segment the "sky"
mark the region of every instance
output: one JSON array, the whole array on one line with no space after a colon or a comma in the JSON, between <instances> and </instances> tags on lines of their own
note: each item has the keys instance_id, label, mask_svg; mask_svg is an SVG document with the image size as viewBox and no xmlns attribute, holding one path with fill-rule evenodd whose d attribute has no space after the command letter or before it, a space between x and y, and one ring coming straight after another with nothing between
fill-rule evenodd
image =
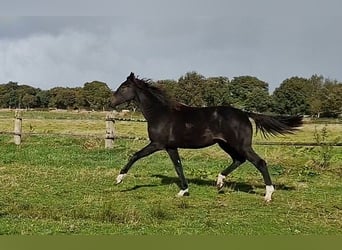
<instances>
[{"instance_id":1,"label":"sky","mask_svg":"<svg viewBox=\"0 0 342 250\"><path fill-rule=\"evenodd\" d=\"M129 0L121 1L98 0L94 2L86 0L74 0L44 1L40 0L24 1L13 0L1 2L0 19L0 84L12 81L45 89L49 89L57 86L72 87L81 87L84 83L96 80L106 82L111 89L115 90L122 81L132 72L141 77L154 80L169 79L176 80L187 72L195 71L207 77L216 76L225 76L231 79L236 76L247 75L255 76L268 83L272 92L284 79L294 76L309 77L314 74L322 75L326 78L342 81L342 0L296 0L278 1L272 0L247 1L213 0L133 1Z\"/></svg>"}]
</instances>

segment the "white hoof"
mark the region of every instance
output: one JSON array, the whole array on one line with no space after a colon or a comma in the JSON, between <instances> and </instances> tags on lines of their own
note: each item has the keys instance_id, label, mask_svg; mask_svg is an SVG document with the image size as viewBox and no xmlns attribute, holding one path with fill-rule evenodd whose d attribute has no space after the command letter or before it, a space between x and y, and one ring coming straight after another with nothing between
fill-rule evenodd
<instances>
[{"instance_id":1,"label":"white hoof","mask_svg":"<svg viewBox=\"0 0 342 250\"><path fill-rule=\"evenodd\" d=\"M274 189L273 185L267 185L266 188L266 193L264 199L266 202L270 202L272 199L272 195L275 189Z\"/></svg>"},{"instance_id":2,"label":"white hoof","mask_svg":"<svg viewBox=\"0 0 342 250\"><path fill-rule=\"evenodd\" d=\"M217 182L216 185L218 190L221 190L223 188L224 184L225 176L221 174L219 174L217 178Z\"/></svg>"},{"instance_id":3,"label":"white hoof","mask_svg":"<svg viewBox=\"0 0 342 250\"><path fill-rule=\"evenodd\" d=\"M176 196L179 197L188 196L189 195L189 191L188 188L184 190L180 190Z\"/></svg>"},{"instance_id":4,"label":"white hoof","mask_svg":"<svg viewBox=\"0 0 342 250\"><path fill-rule=\"evenodd\" d=\"M119 174L116 179L116 184L120 184L123 180L126 175L127 174Z\"/></svg>"}]
</instances>

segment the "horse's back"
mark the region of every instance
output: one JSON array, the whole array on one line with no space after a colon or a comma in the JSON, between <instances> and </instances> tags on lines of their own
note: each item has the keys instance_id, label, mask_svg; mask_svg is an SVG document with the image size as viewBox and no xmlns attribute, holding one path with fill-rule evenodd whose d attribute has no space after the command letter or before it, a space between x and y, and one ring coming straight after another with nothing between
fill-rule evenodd
<instances>
[{"instance_id":1,"label":"horse's back","mask_svg":"<svg viewBox=\"0 0 342 250\"><path fill-rule=\"evenodd\" d=\"M241 110L228 106L204 107L197 107L183 106L171 113L168 119L169 128L168 141L169 144L174 146L178 145L185 148L205 147L221 141L231 144L239 143L240 144L245 142L247 137L247 142L249 142L251 137L251 124L246 114Z\"/></svg>"}]
</instances>

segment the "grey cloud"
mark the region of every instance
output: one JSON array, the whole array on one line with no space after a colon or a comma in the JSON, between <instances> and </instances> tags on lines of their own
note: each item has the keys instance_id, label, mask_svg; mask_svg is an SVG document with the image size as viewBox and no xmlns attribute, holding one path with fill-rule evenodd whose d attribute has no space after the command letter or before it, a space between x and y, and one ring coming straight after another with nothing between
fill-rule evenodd
<instances>
[{"instance_id":1,"label":"grey cloud","mask_svg":"<svg viewBox=\"0 0 342 250\"><path fill-rule=\"evenodd\" d=\"M342 22L342 18L336 10L341 5L339 1L329 1L325 4L317 1L293 1L286 1L275 4L276 1L251 1L246 4L239 4L234 1L188 1L175 4L165 16L162 12L154 13L155 9L148 1L137 1L133 10L122 2L114 6L121 11L121 15L104 17L0 17L0 83L12 80L37 86L45 89L59 85L68 86L80 86L87 81L97 80L106 81L113 89L132 71L144 77L155 79L176 79L187 71L194 70L207 76L222 75L230 77L241 75L254 75L270 84L272 90L283 80L294 75L309 77L313 74L322 74L326 77L342 79L340 69L342 54L342 35L338 26ZM216 9L215 15L211 14L213 9ZM193 15L181 15L189 12Z\"/></svg>"},{"instance_id":2,"label":"grey cloud","mask_svg":"<svg viewBox=\"0 0 342 250\"><path fill-rule=\"evenodd\" d=\"M106 28L108 29L110 24L117 23L121 20L117 17L103 17L99 18L93 17L70 17L66 16L60 17L40 17L36 16L34 17L0 17L0 39L18 39L23 38L34 35L46 34L57 35L68 30L75 30L87 32L95 32L99 33L107 31Z\"/></svg>"},{"instance_id":3,"label":"grey cloud","mask_svg":"<svg viewBox=\"0 0 342 250\"><path fill-rule=\"evenodd\" d=\"M11 15L26 16L47 15L58 16L63 15L80 16L84 15L89 16L107 15L112 16L120 16L128 18L136 16L144 17L148 16L157 17L164 17L166 16L176 18L180 16L246 16L268 16L272 17L283 16L305 16L309 15L318 16L340 16L340 10L341 4L339 0L289 0L285 1L263 0L177 0L170 1L168 0L146 0L142 1L138 0L72 0L61 0L57 1L35 0L26 1L16 0L11 0L1 5L0 15Z\"/></svg>"}]
</instances>

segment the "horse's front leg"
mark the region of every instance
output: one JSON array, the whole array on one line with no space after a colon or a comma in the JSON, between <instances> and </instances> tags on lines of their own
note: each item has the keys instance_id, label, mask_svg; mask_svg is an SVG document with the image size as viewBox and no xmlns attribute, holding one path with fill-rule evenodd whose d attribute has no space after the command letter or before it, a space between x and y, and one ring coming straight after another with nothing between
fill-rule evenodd
<instances>
[{"instance_id":1,"label":"horse's front leg","mask_svg":"<svg viewBox=\"0 0 342 250\"><path fill-rule=\"evenodd\" d=\"M189 195L188 184L186 180L183 172L183 168L181 162L177 149L166 149L174 165L176 171L181 183L180 186L181 186L181 190L179 191L177 195L178 197L185 196Z\"/></svg>"},{"instance_id":2,"label":"horse's front leg","mask_svg":"<svg viewBox=\"0 0 342 250\"><path fill-rule=\"evenodd\" d=\"M157 143L152 142L146 146L142 149L134 154L129 160L127 164L120 170L120 174L118 175L116 179L116 183L119 184L123 181L123 179L126 175L129 170L135 162L141 158L145 157L157 151L162 149L162 147Z\"/></svg>"}]
</instances>

